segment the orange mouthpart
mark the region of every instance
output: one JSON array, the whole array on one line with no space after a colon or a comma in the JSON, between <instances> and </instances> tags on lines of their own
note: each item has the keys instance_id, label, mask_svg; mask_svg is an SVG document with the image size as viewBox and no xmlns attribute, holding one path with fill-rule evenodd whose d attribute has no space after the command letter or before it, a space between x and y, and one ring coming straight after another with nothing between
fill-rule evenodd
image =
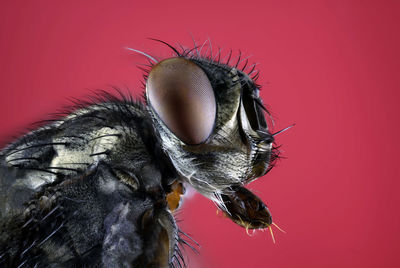
<instances>
[{"instance_id":1,"label":"orange mouthpart","mask_svg":"<svg viewBox=\"0 0 400 268\"><path fill-rule=\"evenodd\" d=\"M166 197L167 205L171 212L175 211L179 206L181 201L181 195L185 194L184 193L184 188L182 184L182 183L175 181L171 186L171 192L168 193Z\"/></svg>"}]
</instances>

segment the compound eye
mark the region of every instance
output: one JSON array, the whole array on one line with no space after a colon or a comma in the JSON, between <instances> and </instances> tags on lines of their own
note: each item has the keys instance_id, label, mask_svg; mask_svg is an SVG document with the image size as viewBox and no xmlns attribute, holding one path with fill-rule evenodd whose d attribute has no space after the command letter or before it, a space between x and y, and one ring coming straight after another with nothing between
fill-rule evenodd
<instances>
[{"instance_id":1,"label":"compound eye","mask_svg":"<svg viewBox=\"0 0 400 268\"><path fill-rule=\"evenodd\" d=\"M204 142L210 135L213 129L216 115L216 103L213 89L207 76L200 67L188 59L178 57L164 60L158 63L154 66L149 74L146 84L147 97L151 106L164 123L179 139L188 144L199 144Z\"/></svg>"}]
</instances>

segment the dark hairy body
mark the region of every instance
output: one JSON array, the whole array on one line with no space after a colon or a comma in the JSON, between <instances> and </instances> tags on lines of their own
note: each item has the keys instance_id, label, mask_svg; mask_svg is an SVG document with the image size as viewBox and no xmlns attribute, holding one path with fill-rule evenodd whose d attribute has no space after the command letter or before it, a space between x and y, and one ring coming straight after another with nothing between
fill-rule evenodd
<instances>
[{"instance_id":1,"label":"dark hairy body","mask_svg":"<svg viewBox=\"0 0 400 268\"><path fill-rule=\"evenodd\" d=\"M230 55L227 63L221 63L219 58L203 56L198 48L179 51L171 46L177 57L158 62L152 58L146 76L146 105L122 94L117 97L105 92L100 92L88 102L80 102L74 108L52 122L29 133L2 150L0 154L0 266L9 267L180 267L184 264L181 245L193 247L189 237L177 227L172 213L179 204L179 197L184 191L182 184L188 183L203 195L213 200L221 210L236 223L248 229L270 228L272 219L266 205L243 186L268 172L278 156L273 136L269 131L262 111L264 107L258 95L259 86L244 71L248 66L238 70L239 59L234 67L229 66ZM189 88L179 99L176 88Z\"/></svg>"}]
</instances>

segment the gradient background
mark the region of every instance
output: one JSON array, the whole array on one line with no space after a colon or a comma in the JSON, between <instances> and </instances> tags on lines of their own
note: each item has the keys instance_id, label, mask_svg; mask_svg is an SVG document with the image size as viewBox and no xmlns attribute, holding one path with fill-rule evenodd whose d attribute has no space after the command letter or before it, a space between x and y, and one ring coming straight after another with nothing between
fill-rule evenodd
<instances>
[{"instance_id":1,"label":"gradient background","mask_svg":"<svg viewBox=\"0 0 400 268\"><path fill-rule=\"evenodd\" d=\"M400 6L398 1L249 1L60 1L0 1L0 138L5 140L21 131L32 122L42 119L66 104L69 97L83 97L89 93L88 89L108 88L112 85L130 89L137 97L141 90L140 82L142 73L135 67L137 63L146 63L144 57L124 50L125 45L145 51L159 58L170 56L170 51L165 46L146 39L152 37L192 47L190 32L200 44L209 37L215 46L222 45L225 54L230 48L237 52L239 48L245 55L254 55L250 62L258 62L261 73L259 83L263 85L262 96L274 114L276 122L275 131L294 123L296 127L277 137L285 157L272 172L249 186L267 203L277 223L286 230L287 235L275 231L277 243L273 244L267 233L259 232L250 238L243 229L226 219L216 215L216 209L211 202L199 195L187 200L179 216L183 230L191 234L202 245L200 256L191 256L188 265L194 267L400 267L399 166L399 92L400 61L399 14Z\"/></svg>"}]
</instances>

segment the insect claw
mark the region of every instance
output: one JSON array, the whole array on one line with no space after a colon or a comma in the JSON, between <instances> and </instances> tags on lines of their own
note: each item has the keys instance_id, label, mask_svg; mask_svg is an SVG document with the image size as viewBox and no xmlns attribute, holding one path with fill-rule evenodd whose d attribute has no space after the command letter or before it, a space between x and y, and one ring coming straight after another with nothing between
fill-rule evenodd
<instances>
[{"instance_id":1,"label":"insect claw","mask_svg":"<svg viewBox=\"0 0 400 268\"><path fill-rule=\"evenodd\" d=\"M285 233L286 235L287 232L280 228L277 224L273 222L272 225L274 225L277 229L283 233Z\"/></svg>"},{"instance_id":2,"label":"insect claw","mask_svg":"<svg viewBox=\"0 0 400 268\"><path fill-rule=\"evenodd\" d=\"M238 217L240 222L242 226L246 226L246 224L241 218L238 214L237 217ZM246 229L249 227L245 227Z\"/></svg>"},{"instance_id":3,"label":"insect claw","mask_svg":"<svg viewBox=\"0 0 400 268\"><path fill-rule=\"evenodd\" d=\"M274 245L276 243L273 232L271 226L266 227L269 229Z\"/></svg>"},{"instance_id":4,"label":"insect claw","mask_svg":"<svg viewBox=\"0 0 400 268\"><path fill-rule=\"evenodd\" d=\"M246 226L245 230L246 228L246 232L248 236L252 236L253 235L249 233L249 230L247 226Z\"/></svg>"},{"instance_id":5,"label":"insect claw","mask_svg":"<svg viewBox=\"0 0 400 268\"><path fill-rule=\"evenodd\" d=\"M255 228L254 230L253 228L251 233L249 232L249 228L250 227L246 226L246 231L247 235L251 237L254 236L255 230Z\"/></svg>"}]
</instances>

